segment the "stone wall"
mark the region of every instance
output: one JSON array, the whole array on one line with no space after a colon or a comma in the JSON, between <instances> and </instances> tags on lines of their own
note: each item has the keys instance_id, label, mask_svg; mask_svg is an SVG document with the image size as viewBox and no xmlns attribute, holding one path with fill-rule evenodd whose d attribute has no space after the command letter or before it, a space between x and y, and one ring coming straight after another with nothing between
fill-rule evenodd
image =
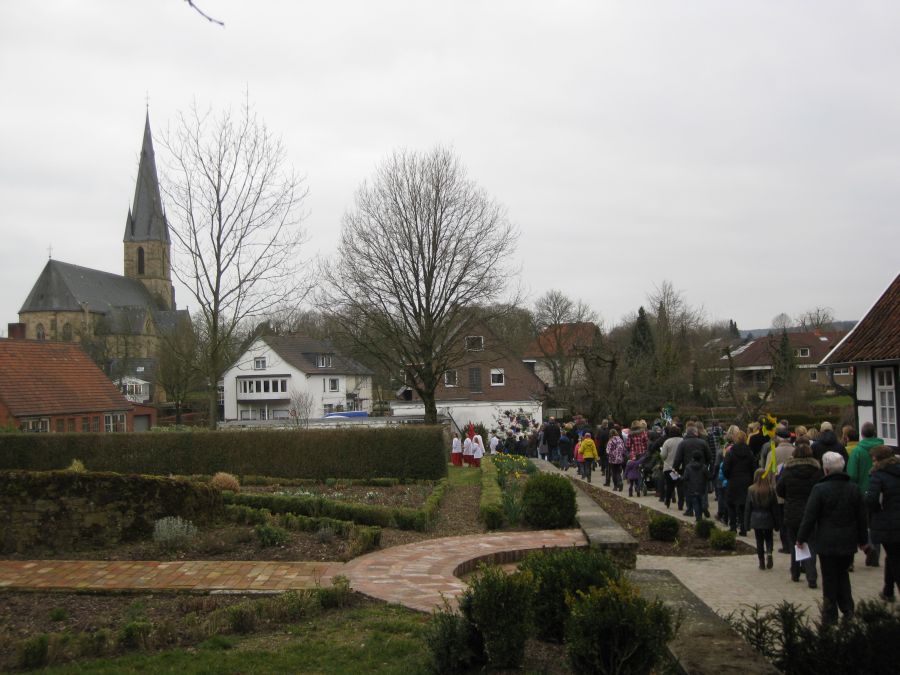
<instances>
[{"instance_id":1,"label":"stone wall","mask_svg":"<svg viewBox=\"0 0 900 675\"><path fill-rule=\"evenodd\" d=\"M195 523L203 523L219 515L223 509L220 491L208 485L179 480L147 476L61 471L44 472L4 471L0 473L0 551L22 553L37 550L67 551L106 546L150 537L157 519L168 516L181 516Z\"/></svg>"}]
</instances>

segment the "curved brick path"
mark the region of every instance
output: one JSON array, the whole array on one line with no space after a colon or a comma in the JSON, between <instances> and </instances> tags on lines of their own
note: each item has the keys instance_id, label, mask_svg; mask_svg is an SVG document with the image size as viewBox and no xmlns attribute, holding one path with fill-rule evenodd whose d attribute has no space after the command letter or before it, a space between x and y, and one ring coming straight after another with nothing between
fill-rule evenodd
<instances>
[{"instance_id":1,"label":"curved brick path","mask_svg":"<svg viewBox=\"0 0 900 675\"><path fill-rule=\"evenodd\" d=\"M346 563L340 573L348 577L354 590L369 596L429 613L442 604L442 594L452 603L467 585L457 577L475 569L479 561L487 560L498 563L518 561L527 552L544 548L587 546L587 540L580 529L498 533L442 538L394 547L362 556Z\"/></svg>"}]
</instances>

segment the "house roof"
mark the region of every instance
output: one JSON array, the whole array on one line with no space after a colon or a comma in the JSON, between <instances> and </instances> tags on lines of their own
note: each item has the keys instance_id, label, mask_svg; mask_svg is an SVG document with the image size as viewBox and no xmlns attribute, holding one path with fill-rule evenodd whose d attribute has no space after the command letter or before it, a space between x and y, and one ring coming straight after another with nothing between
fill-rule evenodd
<instances>
[{"instance_id":1,"label":"house roof","mask_svg":"<svg viewBox=\"0 0 900 675\"><path fill-rule=\"evenodd\" d=\"M365 375L372 375L372 371L356 361L337 352L330 341L314 339L306 336L296 335L277 336L273 335L265 335L260 338L272 349L288 363L304 372L318 372L340 374ZM317 367L317 357L323 354L332 355L332 367Z\"/></svg>"},{"instance_id":2,"label":"house roof","mask_svg":"<svg viewBox=\"0 0 900 675\"><path fill-rule=\"evenodd\" d=\"M130 410L132 406L106 376L77 344L71 343L12 339L0 339L0 398L14 417Z\"/></svg>"},{"instance_id":3,"label":"house roof","mask_svg":"<svg viewBox=\"0 0 900 675\"><path fill-rule=\"evenodd\" d=\"M735 349L731 353L735 369L772 368L772 354L777 352L781 334L776 333L771 335L755 339ZM838 343L845 333L832 331L827 332L819 331L815 332L787 332L789 343L792 349L807 348L811 351L809 357L798 357L795 361L798 366L811 365L818 365L822 358ZM727 361L727 356L722 356L720 361Z\"/></svg>"},{"instance_id":4,"label":"house roof","mask_svg":"<svg viewBox=\"0 0 900 675\"><path fill-rule=\"evenodd\" d=\"M157 173L148 113L146 118L133 204L128 213L123 241L159 241L170 242L168 225L163 210Z\"/></svg>"},{"instance_id":5,"label":"house roof","mask_svg":"<svg viewBox=\"0 0 900 675\"><path fill-rule=\"evenodd\" d=\"M564 356L579 356L581 351L593 345L595 339L599 329L595 324L588 322L578 322L552 325L543 329L538 337L529 344L525 351L525 358L540 358L555 355L561 351Z\"/></svg>"},{"instance_id":6,"label":"house roof","mask_svg":"<svg viewBox=\"0 0 900 675\"><path fill-rule=\"evenodd\" d=\"M900 360L900 273L892 282L862 319L822 361L823 364L834 364L896 360Z\"/></svg>"}]
</instances>

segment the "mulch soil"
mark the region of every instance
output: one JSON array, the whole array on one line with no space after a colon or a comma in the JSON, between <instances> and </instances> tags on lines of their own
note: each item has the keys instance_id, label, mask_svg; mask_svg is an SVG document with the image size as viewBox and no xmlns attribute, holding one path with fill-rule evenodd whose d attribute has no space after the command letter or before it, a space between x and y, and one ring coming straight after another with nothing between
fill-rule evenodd
<instances>
[{"instance_id":1,"label":"mulch soil","mask_svg":"<svg viewBox=\"0 0 900 675\"><path fill-rule=\"evenodd\" d=\"M664 542L651 539L648 530L650 518L659 512L639 505L625 497L614 494L592 485L579 483L580 487L610 516L639 542L638 555L694 557L730 556L755 553L755 548L737 540L735 551L725 551L713 549L707 541L696 536L693 525L681 522L678 536L675 542Z\"/></svg>"}]
</instances>

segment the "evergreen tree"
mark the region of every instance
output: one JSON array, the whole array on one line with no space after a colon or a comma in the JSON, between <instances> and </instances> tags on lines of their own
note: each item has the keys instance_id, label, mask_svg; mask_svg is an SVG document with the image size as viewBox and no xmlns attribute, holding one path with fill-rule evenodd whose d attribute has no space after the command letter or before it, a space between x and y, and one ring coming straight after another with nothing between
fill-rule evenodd
<instances>
[{"instance_id":1,"label":"evergreen tree","mask_svg":"<svg viewBox=\"0 0 900 675\"><path fill-rule=\"evenodd\" d=\"M654 339L650 324L643 306L642 305L639 309L637 318L632 328L631 340L629 350L629 356L632 361L642 358L648 358L652 357L655 351Z\"/></svg>"}]
</instances>

